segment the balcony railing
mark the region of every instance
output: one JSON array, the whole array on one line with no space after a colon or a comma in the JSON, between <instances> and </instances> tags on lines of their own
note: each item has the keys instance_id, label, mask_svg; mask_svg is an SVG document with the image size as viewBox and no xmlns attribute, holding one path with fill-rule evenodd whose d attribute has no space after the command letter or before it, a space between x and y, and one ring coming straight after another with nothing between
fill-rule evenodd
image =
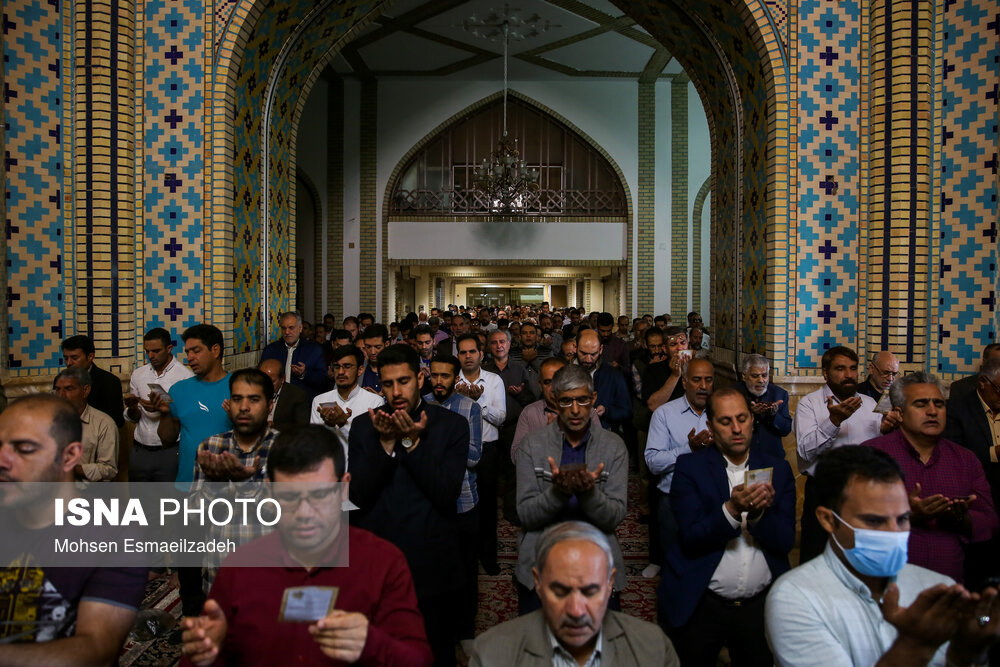
<instances>
[{"instance_id":1,"label":"balcony railing","mask_svg":"<svg viewBox=\"0 0 1000 667\"><path fill-rule=\"evenodd\" d=\"M511 215L565 217L603 216L627 216L627 207L623 194L619 191L538 189L525 195L524 200L502 214ZM496 216L497 212L483 193L476 190L422 190L401 190L395 191L390 204L390 215L421 216Z\"/></svg>"}]
</instances>

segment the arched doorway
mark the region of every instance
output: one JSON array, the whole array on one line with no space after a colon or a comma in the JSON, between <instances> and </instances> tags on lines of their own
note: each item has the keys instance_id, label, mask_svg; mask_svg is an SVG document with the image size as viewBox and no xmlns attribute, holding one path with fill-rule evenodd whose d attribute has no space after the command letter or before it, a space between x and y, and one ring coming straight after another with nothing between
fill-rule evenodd
<instances>
[{"instance_id":1,"label":"arched doorway","mask_svg":"<svg viewBox=\"0 0 1000 667\"><path fill-rule=\"evenodd\" d=\"M654 10L646 3L617 2L623 12L683 62L709 115L712 157L712 233L720 243L712 258L713 272L712 302L718 304L715 341L735 357L742 348L765 349L765 313L780 310L784 300L776 291L768 302L765 289L768 252L780 247L782 237L762 233L770 221L787 221L787 187L778 187L786 177L787 152L767 150L788 129L780 120L788 107L776 102L787 83L780 45L770 15L760 2L730 4L712 1L689 7L667 2ZM233 161L219 167L222 174L231 169L236 192L236 226L249 228L248 247L258 238L251 217L261 214L268 230L286 235L294 224L287 191L288 167L295 161L281 137L294 130L299 106L319 70L349 39L349 32L369 23L384 6L361 2L319 7L301 22L288 18L296 15L294 2L273 4L259 22L243 21L242 28L254 25L265 30L226 35L244 55L233 98L247 103L237 116L235 143L241 146ZM249 307L237 315L238 338L248 345L260 341L262 332L252 322L261 309L260 284L247 287ZM278 260L267 284L276 286L272 315L288 300L287 269ZM377 245L379 229L372 235L363 230L361 241L362 265L375 267L375 285L380 283ZM274 137L261 164L254 161L254 149L260 149L258 118L271 118L268 133ZM652 238L635 238L638 262L651 250ZM269 115L263 113L258 86L268 80ZM418 7L395 20L418 24L423 10ZM374 307L382 302L387 285L364 296ZM269 176L265 190L254 185L263 170ZM239 256L233 273L240 276Z\"/></svg>"}]
</instances>

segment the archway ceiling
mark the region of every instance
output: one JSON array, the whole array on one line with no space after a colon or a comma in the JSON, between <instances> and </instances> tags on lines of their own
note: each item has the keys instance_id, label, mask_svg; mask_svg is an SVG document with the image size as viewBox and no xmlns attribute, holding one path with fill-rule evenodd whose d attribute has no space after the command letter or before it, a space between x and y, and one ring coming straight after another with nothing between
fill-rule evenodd
<instances>
[{"instance_id":1,"label":"archway ceiling","mask_svg":"<svg viewBox=\"0 0 1000 667\"><path fill-rule=\"evenodd\" d=\"M510 46L510 78L520 80L543 80L570 77L635 79L649 81L678 74L681 70L663 46L607 0L520 0L510 11L524 17L537 16L541 30L520 40L512 39ZM491 41L464 28L462 23L471 16L483 18L504 8L498 0L405 0L394 4L344 49L333 62L333 67L340 75L364 77L403 77L452 76L462 79L500 78L503 46L500 40Z\"/></svg>"}]
</instances>

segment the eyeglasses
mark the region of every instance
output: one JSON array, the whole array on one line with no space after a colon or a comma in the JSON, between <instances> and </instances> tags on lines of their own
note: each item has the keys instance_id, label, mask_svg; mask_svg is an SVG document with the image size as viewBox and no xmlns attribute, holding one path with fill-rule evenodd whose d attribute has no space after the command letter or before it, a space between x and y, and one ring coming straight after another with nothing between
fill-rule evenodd
<instances>
[{"instance_id":1,"label":"eyeglasses","mask_svg":"<svg viewBox=\"0 0 1000 667\"><path fill-rule=\"evenodd\" d=\"M334 371L343 370L350 370L358 367L358 364L334 364L331 366Z\"/></svg>"},{"instance_id":2,"label":"eyeglasses","mask_svg":"<svg viewBox=\"0 0 1000 667\"><path fill-rule=\"evenodd\" d=\"M899 371L885 370L879 368L873 365L874 370L878 372L881 375L889 378L893 378L899 375Z\"/></svg>"},{"instance_id":3,"label":"eyeglasses","mask_svg":"<svg viewBox=\"0 0 1000 667\"><path fill-rule=\"evenodd\" d=\"M593 401L593 397L588 395L589 396L575 397L561 397L557 399L557 405L562 408L568 408L572 407L574 403L579 406L584 408L590 406Z\"/></svg>"},{"instance_id":4,"label":"eyeglasses","mask_svg":"<svg viewBox=\"0 0 1000 667\"><path fill-rule=\"evenodd\" d=\"M314 509L319 509L328 503L331 496L338 488L337 484L328 487L317 489L304 493L280 492L274 493L273 496L281 506L283 511L292 512L297 511L304 500Z\"/></svg>"}]
</instances>

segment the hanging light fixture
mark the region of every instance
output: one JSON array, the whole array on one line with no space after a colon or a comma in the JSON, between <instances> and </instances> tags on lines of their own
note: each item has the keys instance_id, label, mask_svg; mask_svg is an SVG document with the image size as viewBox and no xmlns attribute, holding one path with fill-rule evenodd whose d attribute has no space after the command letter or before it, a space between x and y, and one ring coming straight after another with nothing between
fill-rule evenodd
<instances>
[{"instance_id":1,"label":"hanging light fixture","mask_svg":"<svg viewBox=\"0 0 1000 667\"><path fill-rule=\"evenodd\" d=\"M507 130L508 56L511 20L516 18L509 15L509 9L505 6L504 17L491 17L501 20L502 35L504 48L503 56L504 70L503 105L503 133L496 145L496 149L473 170L473 182L475 189L481 193L490 211L505 212L524 209L527 205L531 194L538 191L539 170L528 167L517 148L517 140L510 137Z\"/></svg>"}]
</instances>

